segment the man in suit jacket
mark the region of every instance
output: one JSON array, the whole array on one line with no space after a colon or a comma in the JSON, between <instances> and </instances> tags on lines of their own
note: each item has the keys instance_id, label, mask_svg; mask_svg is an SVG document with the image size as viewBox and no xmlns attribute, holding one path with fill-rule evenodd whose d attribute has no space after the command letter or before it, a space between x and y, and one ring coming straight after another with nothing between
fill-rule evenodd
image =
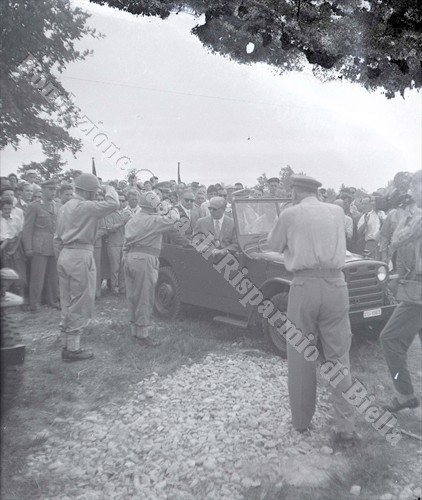
<instances>
[{"instance_id":1,"label":"man in suit jacket","mask_svg":"<svg viewBox=\"0 0 422 500\"><path fill-rule=\"evenodd\" d=\"M210 199L208 208L210 212L210 216L198 219L193 231L193 237L197 234L202 234L206 236L210 234L213 235L213 239L210 244L214 246L216 250L213 250L212 255L215 259L225 254L230 251L234 251L238 249L233 219L226 214L227 200L221 197L214 197Z\"/></svg>"},{"instance_id":2,"label":"man in suit jacket","mask_svg":"<svg viewBox=\"0 0 422 500\"><path fill-rule=\"evenodd\" d=\"M42 291L47 304L57 308L59 295L57 268L56 259L54 255L53 244L54 235L56 228L58 209L56 202L54 202L56 187L56 183L53 179L42 182L42 200L29 203L25 216L23 231L23 243L26 256L31 259L31 265L29 289L29 302L30 310L35 312L41 300Z\"/></svg>"},{"instance_id":3,"label":"man in suit jacket","mask_svg":"<svg viewBox=\"0 0 422 500\"><path fill-rule=\"evenodd\" d=\"M194 204L195 198L194 194L192 190L185 190L182 194L180 202L175 207L179 214L181 223L183 224L184 229L183 233L174 229L169 232L170 242L177 245L188 246L195 226L197 221L200 217L199 210Z\"/></svg>"}]
</instances>

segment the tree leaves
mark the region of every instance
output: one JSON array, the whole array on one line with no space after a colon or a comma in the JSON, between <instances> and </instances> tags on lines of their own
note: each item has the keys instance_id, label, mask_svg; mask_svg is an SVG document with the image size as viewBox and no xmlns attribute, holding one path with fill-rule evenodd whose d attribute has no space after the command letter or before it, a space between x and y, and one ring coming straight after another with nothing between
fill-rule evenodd
<instances>
[{"instance_id":1,"label":"tree leaves","mask_svg":"<svg viewBox=\"0 0 422 500\"><path fill-rule=\"evenodd\" d=\"M62 72L68 63L84 59L91 51L78 52L74 46L74 41L88 35L95 37L101 36L94 30L86 26L86 21L89 15L79 8L71 7L69 0L23 0L17 1L7 0L0 3L0 67L1 71L0 86L2 105L0 112L0 149L11 144L16 150L23 136L30 141L40 141L45 151L52 144L56 150L70 149L74 155L81 147L81 142L70 135L68 131L76 122L79 110L75 105L70 94L66 92L55 75ZM48 100L41 91L49 85L57 89L56 98ZM22 66L22 62L32 55L37 64Z\"/></svg>"},{"instance_id":2,"label":"tree leaves","mask_svg":"<svg viewBox=\"0 0 422 500\"><path fill-rule=\"evenodd\" d=\"M199 0L170 1L132 0L128 3L117 0L90 0L96 3L105 4L137 14L167 17L170 13L189 8L200 14L205 13L205 24L199 25L192 30L208 49L229 56L241 63L264 62L277 67L280 72L303 69L307 63L312 65L316 76L323 80L346 79L361 85L370 91L381 89L389 99L399 93L403 96L407 89L420 89L422 85L422 3L418 0L326 0ZM249 43L254 43L254 51L245 50Z\"/></svg>"}]
</instances>

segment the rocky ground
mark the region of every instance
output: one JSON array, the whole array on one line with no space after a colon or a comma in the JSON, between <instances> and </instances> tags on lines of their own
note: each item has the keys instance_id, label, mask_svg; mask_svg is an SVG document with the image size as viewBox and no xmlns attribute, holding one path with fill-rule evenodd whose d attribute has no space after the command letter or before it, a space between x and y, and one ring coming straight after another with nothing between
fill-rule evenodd
<instances>
[{"instance_id":1,"label":"rocky ground","mask_svg":"<svg viewBox=\"0 0 422 500\"><path fill-rule=\"evenodd\" d=\"M55 499L60 492L62 500L72 499L89 500L108 498L123 499L131 497L153 500L225 499L230 500L243 499L248 490L261 487L264 482L315 485L327 479L327 473L345 467L344 459L327 446L328 438L324 431L324 416L318 411L314 419L315 429L303 436L293 431L290 422L286 381L286 366L276 358L268 359L253 351L221 354L210 354L203 362L181 367L174 375L161 379L155 375L137 385L122 406L108 405L77 420L73 417L56 418L43 447L28 458L28 475L43 480L47 471L51 481L44 498Z\"/></svg>"}]
</instances>

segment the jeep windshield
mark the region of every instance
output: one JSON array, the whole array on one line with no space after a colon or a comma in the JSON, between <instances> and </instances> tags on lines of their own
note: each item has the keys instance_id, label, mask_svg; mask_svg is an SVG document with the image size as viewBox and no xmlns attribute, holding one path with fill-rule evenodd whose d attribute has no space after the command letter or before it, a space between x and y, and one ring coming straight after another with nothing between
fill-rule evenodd
<instances>
[{"instance_id":1,"label":"jeep windshield","mask_svg":"<svg viewBox=\"0 0 422 500\"><path fill-rule=\"evenodd\" d=\"M254 199L248 198L234 200L232 206L233 213L239 245L243 252L249 253L251 251L255 251L259 249L261 243L266 242L269 233L274 226L282 210L291 204L291 199L285 198L260 198Z\"/></svg>"}]
</instances>

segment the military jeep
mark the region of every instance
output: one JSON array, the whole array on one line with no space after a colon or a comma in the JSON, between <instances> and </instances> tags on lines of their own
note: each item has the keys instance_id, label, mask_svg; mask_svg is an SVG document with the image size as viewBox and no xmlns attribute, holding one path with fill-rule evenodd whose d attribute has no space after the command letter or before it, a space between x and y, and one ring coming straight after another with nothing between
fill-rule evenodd
<instances>
[{"instance_id":1,"label":"military jeep","mask_svg":"<svg viewBox=\"0 0 422 500\"><path fill-rule=\"evenodd\" d=\"M244 300L253 285L282 312L287 310L288 294L293 275L285 268L283 254L269 251L266 244L268 235L281 212L292 201L285 198L241 198L233 200L232 211L239 246L238 251L233 253L233 259L218 263L198 245L189 248L164 242L160 257L160 268L155 299L155 312L162 318L173 320L177 317L183 303L205 307L216 311L215 321L243 328L260 326L274 351L285 358L287 349L285 337L260 314L256 300ZM381 329L396 306L387 290L388 270L385 263L365 258L348 252L343 272L348 285L350 301L350 319L353 330L357 331L367 325Z\"/></svg>"}]
</instances>

